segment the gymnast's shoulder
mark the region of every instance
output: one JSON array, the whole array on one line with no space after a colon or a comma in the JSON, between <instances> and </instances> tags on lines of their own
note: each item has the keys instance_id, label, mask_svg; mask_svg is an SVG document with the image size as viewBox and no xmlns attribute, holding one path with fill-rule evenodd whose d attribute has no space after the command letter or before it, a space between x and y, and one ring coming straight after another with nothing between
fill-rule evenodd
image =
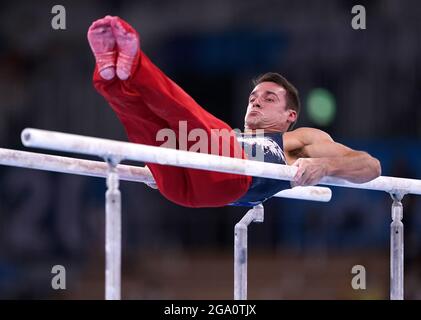
<instances>
[{"instance_id":1,"label":"gymnast's shoulder","mask_svg":"<svg viewBox=\"0 0 421 320\"><path fill-rule=\"evenodd\" d=\"M289 149L295 149L302 146L314 143L316 141L334 141L329 134L319 129L308 127L302 127L286 132L283 135L284 144L291 146Z\"/></svg>"}]
</instances>

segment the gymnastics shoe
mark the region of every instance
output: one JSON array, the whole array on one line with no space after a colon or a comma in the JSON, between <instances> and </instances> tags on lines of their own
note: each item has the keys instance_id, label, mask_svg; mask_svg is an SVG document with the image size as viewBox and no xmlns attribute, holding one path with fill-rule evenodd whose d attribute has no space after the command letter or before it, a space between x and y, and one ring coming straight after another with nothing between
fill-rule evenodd
<instances>
[{"instance_id":1,"label":"gymnastics shoe","mask_svg":"<svg viewBox=\"0 0 421 320\"><path fill-rule=\"evenodd\" d=\"M116 42L118 50L118 54L116 68L116 73L119 79L124 80L128 79L130 76L137 57L138 52L140 47L139 42L139 37L136 31L126 22L117 17L111 21L112 29Z\"/></svg>"},{"instance_id":2,"label":"gymnastics shoe","mask_svg":"<svg viewBox=\"0 0 421 320\"><path fill-rule=\"evenodd\" d=\"M106 80L110 80L114 78L116 73L116 68L115 70L117 53L116 48L116 43L111 24L114 18L115 17L107 16L104 18L100 19L93 22L88 31L87 36L91 49L95 57L99 73L102 78Z\"/></svg>"}]
</instances>

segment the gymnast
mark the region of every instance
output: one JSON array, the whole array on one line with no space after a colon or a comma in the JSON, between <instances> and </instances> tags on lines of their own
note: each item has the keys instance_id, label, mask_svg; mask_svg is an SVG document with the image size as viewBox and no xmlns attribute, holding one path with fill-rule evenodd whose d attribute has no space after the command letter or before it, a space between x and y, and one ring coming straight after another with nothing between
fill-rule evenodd
<instances>
[{"instance_id":1,"label":"gymnast","mask_svg":"<svg viewBox=\"0 0 421 320\"><path fill-rule=\"evenodd\" d=\"M355 183L364 183L380 176L381 166L379 161L364 151L358 151L336 142L325 132L312 128L300 128L291 130L297 120L300 109L299 95L295 87L278 73L267 73L254 80L255 86L250 95L245 117L244 132L227 141L230 151L228 156L246 159L251 158L256 149L244 147L248 145L263 150L265 162L293 165L297 167L297 172L292 182L248 176L148 163L147 166L155 179L156 185L162 195L174 203L188 207L218 207L228 205L253 206L263 202L281 190L296 186L316 185L324 176L339 177ZM94 22L88 30L87 37L96 61L93 79L94 87L107 101L125 128L128 138L131 142L157 146L161 146L162 142L157 139L157 133L165 127L178 132L180 120L186 122L188 131L199 128L207 133L208 143L212 143L212 130L216 129L234 131L228 125L205 110L191 97L156 66L151 61L140 48L139 35L127 22L116 16L107 16ZM227 156L220 147L210 153L222 156ZM188 151L195 141L187 141ZM258 130L263 131L263 137L255 134Z\"/></svg>"}]
</instances>

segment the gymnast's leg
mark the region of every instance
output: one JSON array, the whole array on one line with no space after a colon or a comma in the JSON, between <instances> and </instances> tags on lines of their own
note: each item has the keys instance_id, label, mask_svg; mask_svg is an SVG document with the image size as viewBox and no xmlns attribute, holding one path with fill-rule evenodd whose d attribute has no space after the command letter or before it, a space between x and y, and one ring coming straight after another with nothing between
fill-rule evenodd
<instances>
[{"instance_id":1,"label":"gymnast's leg","mask_svg":"<svg viewBox=\"0 0 421 320\"><path fill-rule=\"evenodd\" d=\"M199 128L205 131L209 140L207 145L211 145L211 129L221 129L232 130L229 126L200 107L194 100L152 63L139 47L139 38L135 30L120 18L108 16L93 23L88 32L88 39L97 61L94 76L94 86L98 91L109 103L126 129L129 140L133 142L159 146L163 143L156 139L157 133L160 129L169 128L178 134L179 121L187 121L187 130ZM160 191L166 198L181 205L192 207L212 207L223 206L240 198L247 190L251 181L251 177L200 170L152 164L148 164ZM230 156L240 155L244 158L244 154L236 141L230 140L228 144L230 148ZM222 155L222 142L215 154ZM187 141L187 149L194 143L194 141Z\"/></svg>"}]
</instances>

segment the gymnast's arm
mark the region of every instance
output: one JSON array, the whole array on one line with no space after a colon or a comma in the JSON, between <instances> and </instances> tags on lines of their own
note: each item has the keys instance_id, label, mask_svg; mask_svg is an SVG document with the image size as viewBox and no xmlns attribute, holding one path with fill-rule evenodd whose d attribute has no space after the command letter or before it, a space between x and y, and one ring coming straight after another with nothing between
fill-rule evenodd
<instances>
[{"instance_id":1,"label":"gymnast's arm","mask_svg":"<svg viewBox=\"0 0 421 320\"><path fill-rule=\"evenodd\" d=\"M300 157L291 165L297 166L298 170L296 175L291 183L295 186L298 185L315 185L325 176L329 176L342 178L354 183L363 183L374 179L381 175L381 165L379 161L367 153L362 151L357 151L334 141L328 134L320 130L311 128L300 128L293 131L285 133L287 145L285 147L287 152L287 148L294 150L299 150Z\"/></svg>"}]
</instances>

